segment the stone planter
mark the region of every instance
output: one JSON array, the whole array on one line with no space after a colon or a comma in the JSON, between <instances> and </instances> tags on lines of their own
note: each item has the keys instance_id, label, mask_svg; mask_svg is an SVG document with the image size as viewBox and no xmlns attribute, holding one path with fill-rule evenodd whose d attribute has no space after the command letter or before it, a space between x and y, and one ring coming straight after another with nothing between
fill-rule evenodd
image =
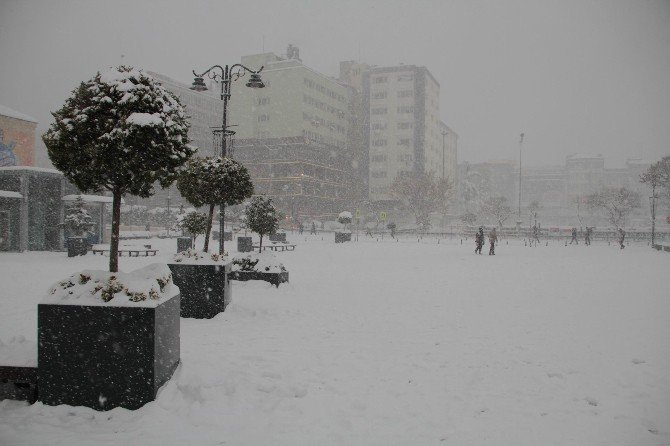
<instances>
[{"instance_id":1,"label":"stone planter","mask_svg":"<svg viewBox=\"0 0 670 446\"><path fill-rule=\"evenodd\" d=\"M160 387L169 380L180 361L180 297L178 293L154 306L141 305L131 306L58 304L42 303L38 305L38 366L39 400L48 405L67 404L73 406L84 406L98 410L109 410L116 407L136 409L154 400Z\"/></svg>"},{"instance_id":2,"label":"stone planter","mask_svg":"<svg viewBox=\"0 0 670 446\"><path fill-rule=\"evenodd\" d=\"M233 236L232 231L224 231L224 241L231 241L233 240Z\"/></svg>"},{"instance_id":3,"label":"stone planter","mask_svg":"<svg viewBox=\"0 0 670 446\"><path fill-rule=\"evenodd\" d=\"M85 238L81 237L67 237L67 243L68 257L73 257L81 255L86 255L88 251L88 242Z\"/></svg>"},{"instance_id":4,"label":"stone planter","mask_svg":"<svg viewBox=\"0 0 670 446\"><path fill-rule=\"evenodd\" d=\"M287 242L286 237L286 233L276 233L274 234L269 234L269 240L272 242L281 242L285 243Z\"/></svg>"},{"instance_id":5,"label":"stone planter","mask_svg":"<svg viewBox=\"0 0 670 446\"><path fill-rule=\"evenodd\" d=\"M177 240L177 252L182 252L187 250L188 249L193 248L193 241L191 237L178 237Z\"/></svg>"},{"instance_id":6,"label":"stone planter","mask_svg":"<svg viewBox=\"0 0 670 446\"><path fill-rule=\"evenodd\" d=\"M230 302L232 297L232 292L229 280L229 274L231 270L231 264L192 264L172 263L168 265L172 273L174 284L180 288L181 294L181 317L188 318L209 319L224 311L226 307Z\"/></svg>"},{"instance_id":7,"label":"stone planter","mask_svg":"<svg viewBox=\"0 0 670 446\"><path fill-rule=\"evenodd\" d=\"M252 237L238 237L237 240L237 251L240 252L252 252L253 248Z\"/></svg>"},{"instance_id":8,"label":"stone planter","mask_svg":"<svg viewBox=\"0 0 670 446\"><path fill-rule=\"evenodd\" d=\"M339 243L350 242L351 240L351 233L349 232L335 232L335 243Z\"/></svg>"},{"instance_id":9,"label":"stone planter","mask_svg":"<svg viewBox=\"0 0 670 446\"><path fill-rule=\"evenodd\" d=\"M232 271L229 276L231 280L245 281L254 280L262 280L270 283L278 287L282 283L287 283L289 280L289 275L288 271L276 272L277 273L271 272L243 271Z\"/></svg>"}]
</instances>

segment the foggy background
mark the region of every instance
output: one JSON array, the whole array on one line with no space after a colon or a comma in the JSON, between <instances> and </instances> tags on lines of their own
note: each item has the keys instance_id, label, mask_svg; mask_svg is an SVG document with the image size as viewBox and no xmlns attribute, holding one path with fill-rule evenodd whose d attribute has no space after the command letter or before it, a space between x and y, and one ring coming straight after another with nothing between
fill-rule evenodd
<instances>
[{"instance_id":1,"label":"foggy background","mask_svg":"<svg viewBox=\"0 0 670 446\"><path fill-rule=\"evenodd\" d=\"M206 1L34 1L0 0L0 103L39 120L38 135L52 122L50 112L60 107L73 88L100 70L122 63L158 72L190 84L192 69L203 70L214 64L234 64L244 55L268 51L282 54L289 43L299 46L303 64L336 78L340 60L358 60L377 65L413 64L426 66L441 84L441 118L459 134L458 160L476 162L494 159L518 159L518 133L525 132L524 165L563 164L566 155L573 153L603 154L608 168L622 165L626 158L640 157L653 162L670 151L670 1L353 1ZM48 162L42 141L37 139L37 161L41 166Z\"/></svg>"}]
</instances>

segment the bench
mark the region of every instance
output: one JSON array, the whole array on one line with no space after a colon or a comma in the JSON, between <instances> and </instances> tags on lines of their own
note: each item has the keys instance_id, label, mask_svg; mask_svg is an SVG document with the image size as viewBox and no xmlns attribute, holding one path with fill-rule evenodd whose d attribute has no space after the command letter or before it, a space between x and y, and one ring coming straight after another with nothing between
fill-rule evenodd
<instances>
[{"instance_id":1,"label":"bench","mask_svg":"<svg viewBox=\"0 0 670 446\"><path fill-rule=\"evenodd\" d=\"M268 249L276 252L279 251L294 251L296 246L295 244L277 243L273 243L271 244L263 245L262 248L264 250L268 250ZM260 246L258 244L251 246L255 249L259 249Z\"/></svg>"},{"instance_id":2,"label":"bench","mask_svg":"<svg viewBox=\"0 0 670 446\"><path fill-rule=\"evenodd\" d=\"M128 246L120 246L118 252L119 256L123 256L125 254L129 257L139 257L141 253L146 257L150 256L155 256L159 250L155 249L151 249L151 245L145 245L141 249L140 247ZM109 254L110 250L109 246L103 245L94 245L91 251L94 255L99 253L100 255Z\"/></svg>"}]
</instances>

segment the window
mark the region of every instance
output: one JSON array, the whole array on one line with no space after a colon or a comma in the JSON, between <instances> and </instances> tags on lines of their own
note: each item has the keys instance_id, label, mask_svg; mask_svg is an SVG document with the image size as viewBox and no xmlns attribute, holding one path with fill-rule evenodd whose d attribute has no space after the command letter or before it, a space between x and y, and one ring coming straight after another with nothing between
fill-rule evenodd
<instances>
[{"instance_id":1,"label":"window","mask_svg":"<svg viewBox=\"0 0 670 446\"><path fill-rule=\"evenodd\" d=\"M397 96L400 98L404 98L413 97L414 95L414 91L412 90L402 90L397 92Z\"/></svg>"},{"instance_id":2,"label":"window","mask_svg":"<svg viewBox=\"0 0 670 446\"><path fill-rule=\"evenodd\" d=\"M378 91L372 93L372 99L383 99L387 98L387 91Z\"/></svg>"},{"instance_id":3,"label":"window","mask_svg":"<svg viewBox=\"0 0 670 446\"><path fill-rule=\"evenodd\" d=\"M377 147L382 147L387 145L387 140L383 139L379 139L377 140L373 140L372 142L372 146Z\"/></svg>"},{"instance_id":4,"label":"window","mask_svg":"<svg viewBox=\"0 0 670 446\"><path fill-rule=\"evenodd\" d=\"M412 81L413 79L413 74L411 73L408 73L404 74L399 74L397 78L398 81Z\"/></svg>"},{"instance_id":5,"label":"window","mask_svg":"<svg viewBox=\"0 0 670 446\"><path fill-rule=\"evenodd\" d=\"M387 76L377 76L373 78L372 82L375 83L386 83L387 81Z\"/></svg>"},{"instance_id":6,"label":"window","mask_svg":"<svg viewBox=\"0 0 670 446\"><path fill-rule=\"evenodd\" d=\"M403 139L399 139L398 145L405 146L409 147L410 145L410 139L406 138L401 138Z\"/></svg>"},{"instance_id":7,"label":"window","mask_svg":"<svg viewBox=\"0 0 670 446\"><path fill-rule=\"evenodd\" d=\"M381 107L377 108L372 108L371 110L371 114L373 115L377 115L386 114L387 112L387 108L385 107Z\"/></svg>"},{"instance_id":8,"label":"window","mask_svg":"<svg viewBox=\"0 0 670 446\"><path fill-rule=\"evenodd\" d=\"M259 106L266 105L270 103L270 98L268 97L264 97L262 98L258 98L257 101L257 105Z\"/></svg>"},{"instance_id":9,"label":"window","mask_svg":"<svg viewBox=\"0 0 670 446\"><path fill-rule=\"evenodd\" d=\"M397 128L401 130L404 129L412 129L413 127L413 123L411 122L401 122L397 124Z\"/></svg>"},{"instance_id":10,"label":"window","mask_svg":"<svg viewBox=\"0 0 670 446\"><path fill-rule=\"evenodd\" d=\"M385 154L377 154L371 156L371 161L374 162L383 162L387 161L387 155Z\"/></svg>"},{"instance_id":11,"label":"window","mask_svg":"<svg viewBox=\"0 0 670 446\"><path fill-rule=\"evenodd\" d=\"M388 172L379 170L380 171L372 171L371 173L371 177L374 178L385 178L387 177L387 173Z\"/></svg>"},{"instance_id":12,"label":"window","mask_svg":"<svg viewBox=\"0 0 670 446\"><path fill-rule=\"evenodd\" d=\"M262 114L258 116L258 122L265 122L270 120L270 115L268 114Z\"/></svg>"},{"instance_id":13,"label":"window","mask_svg":"<svg viewBox=\"0 0 670 446\"><path fill-rule=\"evenodd\" d=\"M373 123L371 127L374 130L384 130L387 128L387 124L385 123Z\"/></svg>"},{"instance_id":14,"label":"window","mask_svg":"<svg viewBox=\"0 0 670 446\"><path fill-rule=\"evenodd\" d=\"M397 113L401 114L414 113L414 107L412 106L400 106L398 107L397 108Z\"/></svg>"},{"instance_id":15,"label":"window","mask_svg":"<svg viewBox=\"0 0 670 446\"><path fill-rule=\"evenodd\" d=\"M398 154L397 160L401 162L412 162L413 160L413 155L411 154L400 154L399 156Z\"/></svg>"}]
</instances>

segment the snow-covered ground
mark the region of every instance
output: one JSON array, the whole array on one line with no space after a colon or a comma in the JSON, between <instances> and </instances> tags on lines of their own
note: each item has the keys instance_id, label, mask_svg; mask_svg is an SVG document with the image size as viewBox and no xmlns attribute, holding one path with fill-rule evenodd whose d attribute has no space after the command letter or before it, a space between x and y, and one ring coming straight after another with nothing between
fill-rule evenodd
<instances>
[{"instance_id":1,"label":"snow-covered ground","mask_svg":"<svg viewBox=\"0 0 670 446\"><path fill-rule=\"evenodd\" d=\"M473 241L404 239L400 241L367 239L335 246L332 235L307 236L289 235L297 250L277 254L290 272L290 283L275 288L263 282L234 283L233 301L226 312L211 320L181 320L181 365L154 402L136 411L117 409L104 413L81 407L32 405L13 401L0 401L0 444L5 445L292 445L669 445L670 436L670 255L632 244L623 251L607 244L525 247L517 241L502 242L495 257L475 255ZM108 258L90 256L68 259L64 253L0 254L0 363L24 346L35 355L36 305L51 284L79 269L106 268ZM161 251L157 258L121 258L120 267L126 271L169 256L177 243L173 240L151 240Z\"/></svg>"}]
</instances>

